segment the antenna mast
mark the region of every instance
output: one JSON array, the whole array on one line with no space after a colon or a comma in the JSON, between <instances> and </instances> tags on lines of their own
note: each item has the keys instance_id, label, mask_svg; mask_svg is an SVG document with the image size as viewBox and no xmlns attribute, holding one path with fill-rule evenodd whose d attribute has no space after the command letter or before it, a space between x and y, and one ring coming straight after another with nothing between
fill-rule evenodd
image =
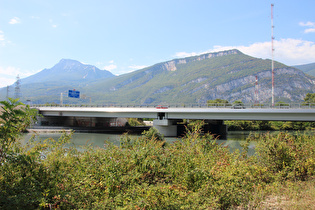
<instances>
[{"instance_id":1,"label":"antenna mast","mask_svg":"<svg viewBox=\"0 0 315 210\"><path fill-rule=\"evenodd\" d=\"M275 51L273 42L274 41L273 30L274 30L273 19L273 10L274 4L271 4L271 39L272 55L272 65L271 63L272 67L272 106L274 106L274 49Z\"/></svg>"}]
</instances>

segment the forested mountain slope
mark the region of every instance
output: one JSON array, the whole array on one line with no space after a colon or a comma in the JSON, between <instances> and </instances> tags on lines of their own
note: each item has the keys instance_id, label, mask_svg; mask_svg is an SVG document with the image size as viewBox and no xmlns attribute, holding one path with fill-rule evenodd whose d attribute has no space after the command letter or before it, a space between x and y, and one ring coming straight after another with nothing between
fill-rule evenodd
<instances>
[{"instance_id":1,"label":"forested mountain slope","mask_svg":"<svg viewBox=\"0 0 315 210\"><path fill-rule=\"evenodd\" d=\"M21 101L30 100L34 103L60 103L61 93L65 96L68 90L75 89L81 92L82 99L63 98L64 103L120 104L178 104L201 103L218 98L225 99L231 102L240 100L246 103L255 102L255 83L257 75L259 88L258 92L259 102L271 102L271 61L252 57L234 49L220 52L206 54L163 62L124 75L116 76L105 70L100 70L93 66L83 64L77 61L63 59L51 69L46 69L32 76L21 80ZM275 62L275 101L302 101L307 93L315 92L315 77L305 74L299 69ZM4 100L6 93L6 88L1 88L0 95ZM14 86L10 86L11 97L13 96Z\"/></svg>"},{"instance_id":2,"label":"forested mountain slope","mask_svg":"<svg viewBox=\"0 0 315 210\"><path fill-rule=\"evenodd\" d=\"M258 76L259 96L259 101L268 101L271 97L271 61L251 57L244 54L237 50L230 50L216 53L210 53L198 56L172 60L167 62L156 64L150 67L117 77L105 82L100 81L95 83L87 88L87 92L94 92L94 97L97 102L116 103L155 104L163 103L167 104L176 103L203 103L210 99L222 98L230 101L241 100L244 102L254 102L255 94L255 77ZM315 91L314 78L306 75L300 70L275 62L275 95L278 100L302 100L307 92Z\"/></svg>"}]
</instances>

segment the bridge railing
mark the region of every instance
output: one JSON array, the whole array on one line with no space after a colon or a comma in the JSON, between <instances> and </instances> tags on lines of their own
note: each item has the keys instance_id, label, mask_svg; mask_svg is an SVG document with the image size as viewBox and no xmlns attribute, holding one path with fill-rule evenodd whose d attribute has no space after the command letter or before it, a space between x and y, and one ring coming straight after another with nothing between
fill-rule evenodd
<instances>
[{"instance_id":1,"label":"bridge railing","mask_svg":"<svg viewBox=\"0 0 315 210\"><path fill-rule=\"evenodd\" d=\"M178 108L216 108L239 109L315 109L315 103L282 103L273 105L268 103L256 104L251 103L245 104L240 104L224 103L220 104L194 103L189 103L191 104L186 103L187 104L183 103L179 104L174 104L152 105L154 104L147 105L125 104L105 104L101 105L79 104L66 104L59 106L61 105L55 104L32 104L31 107L87 107L102 107L106 108L110 107L123 108L155 108L159 109Z\"/></svg>"}]
</instances>

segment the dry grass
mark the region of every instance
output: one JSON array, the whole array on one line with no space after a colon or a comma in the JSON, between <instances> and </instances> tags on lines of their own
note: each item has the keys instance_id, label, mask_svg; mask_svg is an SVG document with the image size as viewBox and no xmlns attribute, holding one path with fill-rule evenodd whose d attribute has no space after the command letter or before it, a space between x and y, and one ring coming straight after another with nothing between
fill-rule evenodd
<instances>
[{"instance_id":1,"label":"dry grass","mask_svg":"<svg viewBox=\"0 0 315 210\"><path fill-rule=\"evenodd\" d=\"M305 209L310 210L315 209L315 176L307 181L299 182L287 182L282 185L275 186L273 190L271 188L271 193L264 201L260 203L258 209L279 209L288 210Z\"/></svg>"}]
</instances>

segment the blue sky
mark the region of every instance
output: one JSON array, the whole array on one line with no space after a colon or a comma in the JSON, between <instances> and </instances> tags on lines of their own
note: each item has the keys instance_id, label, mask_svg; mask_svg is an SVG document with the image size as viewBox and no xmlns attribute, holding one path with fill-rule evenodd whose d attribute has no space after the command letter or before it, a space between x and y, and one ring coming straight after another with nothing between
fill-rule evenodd
<instances>
[{"instance_id":1,"label":"blue sky","mask_svg":"<svg viewBox=\"0 0 315 210\"><path fill-rule=\"evenodd\" d=\"M13 84L18 74L22 79L46 68L50 68L64 58L77 60L83 63L94 65L101 69L106 69L117 75L126 73L167 60L210 52L236 48L249 55L261 58L271 58L271 3L274 3L274 30L275 60L291 65L303 64L315 62L315 0L276 0L272 1L266 0L161 0L157 1L149 0L0 0L0 87Z\"/></svg>"}]
</instances>

